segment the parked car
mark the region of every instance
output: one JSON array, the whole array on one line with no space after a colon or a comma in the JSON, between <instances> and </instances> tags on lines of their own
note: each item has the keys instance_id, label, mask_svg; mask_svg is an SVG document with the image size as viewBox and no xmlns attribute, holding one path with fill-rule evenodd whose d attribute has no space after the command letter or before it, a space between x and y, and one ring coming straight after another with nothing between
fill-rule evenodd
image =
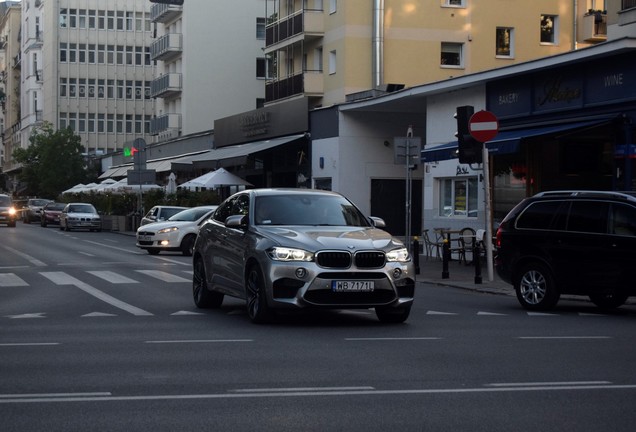
<instances>
[{"instance_id":1,"label":"parked car","mask_svg":"<svg viewBox=\"0 0 636 432\"><path fill-rule=\"evenodd\" d=\"M60 203L52 201L46 204L42 209L40 215L40 223L42 227L47 227L48 224L60 225L60 215L67 203Z\"/></svg>"},{"instance_id":2,"label":"parked car","mask_svg":"<svg viewBox=\"0 0 636 432\"><path fill-rule=\"evenodd\" d=\"M202 224L195 244L193 262L193 298L198 308L220 307L225 295L245 299L250 320L257 323L268 321L277 309L322 308L347 309L374 308L380 321L397 323L407 320L413 302L415 282L414 264L404 243L379 228L385 227L383 219L366 217L352 202L336 192L301 189L253 189L236 193L224 201L211 217Z\"/></svg>"},{"instance_id":3,"label":"parked car","mask_svg":"<svg viewBox=\"0 0 636 432\"><path fill-rule=\"evenodd\" d=\"M41 211L44 205L52 201L51 200L38 198L32 198L27 200L26 206L22 212L22 219L23 223L29 224L34 221L41 221Z\"/></svg>"},{"instance_id":4,"label":"parked car","mask_svg":"<svg viewBox=\"0 0 636 432\"><path fill-rule=\"evenodd\" d=\"M205 220L218 206L200 206L181 211L170 217L167 221L150 223L138 228L136 235L137 241L136 246L147 251L150 255L155 255L163 251L181 251L183 255L188 256L192 255L194 245L200 226Z\"/></svg>"},{"instance_id":5,"label":"parked car","mask_svg":"<svg viewBox=\"0 0 636 432\"><path fill-rule=\"evenodd\" d=\"M151 208L141 220L140 222L140 226L155 222L159 222L164 221L168 219L172 216L181 211L187 209L187 207L177 206L167 206L159 205Z\"/></svg>"},{"instance_id":6,"label":"parked car","mask_svg":"<svg viewBox=\"0 0 636 432\"><path fill-rule=\"evenodd\" d=\"M4 194L0 194L0 224L5 224L10 227L16 227L16 221L18 218L18 213L15 208L12 199L9 195Z\"/></svg>"},{"instance_id":7,"label":"parked car","mask_svg":"<svg viewBox=\"0 0 636 432\"><path fill-rule=\"evenodd\" d=\"M562 294L585 295L600 308L615 308L624 304L629 296L636 296L636 197L616 192L578 191L556 191L540 193L522 201L501 222L496 235L497 256L495 260L496 268L500 277L514 286L518 300L524 308L531 310L548 310L554 307Z\"/></svg>"},{"instance_id":8,"label":"parked car","mask_svg":"<svg viewBox=\"0 0 636 432\"><path fill-rule=\"evenodd\" d=\"M64 208L60 214L60 230L70 231L73 229L87 229L90 231L102 231L102 224L101 217L93 205L89 203L69 203Z\"/></svg>"}]
</instances>

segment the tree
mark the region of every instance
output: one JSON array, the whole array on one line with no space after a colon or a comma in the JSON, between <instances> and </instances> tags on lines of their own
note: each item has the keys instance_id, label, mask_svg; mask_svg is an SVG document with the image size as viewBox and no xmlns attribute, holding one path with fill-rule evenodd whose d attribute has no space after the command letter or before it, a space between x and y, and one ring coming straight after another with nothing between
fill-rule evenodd
<instances>
[{"instance_id":1,"label":"tree","mask_svg":"<svg viewBox=\"0 0 636 432\"><path fill-rule=\"evenodd\" d=\"M88 174L83 154L84 150L79 136L70 128L55 131L50 123L45 122L41 127L34 129L29 139L30 145L27 149L19 148L13 152L13 159L24 166L19 179L27 184L27 195L55 198L63 191L78 183L86 181Z\"/></svg>"}]
</instances>

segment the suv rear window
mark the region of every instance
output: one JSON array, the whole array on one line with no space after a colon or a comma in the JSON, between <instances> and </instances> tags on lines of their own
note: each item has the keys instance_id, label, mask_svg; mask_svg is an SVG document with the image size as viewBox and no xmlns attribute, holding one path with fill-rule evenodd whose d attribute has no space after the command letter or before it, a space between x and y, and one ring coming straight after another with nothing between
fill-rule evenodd
<instances>
[{"instance_id":1,"label":"suv rear window","mask_svg":"<svg viewBox=\"0 0 636 432\"><path fill-rule=\"evenodd\" d=\"M559 207L564 204L560 201L543 201L541 202L535 202L530 204L517 219L516 226L519 229L539 229L543 230L548 229L553 225L553 221L558 214Z\"/></svg>"}]
</instances>

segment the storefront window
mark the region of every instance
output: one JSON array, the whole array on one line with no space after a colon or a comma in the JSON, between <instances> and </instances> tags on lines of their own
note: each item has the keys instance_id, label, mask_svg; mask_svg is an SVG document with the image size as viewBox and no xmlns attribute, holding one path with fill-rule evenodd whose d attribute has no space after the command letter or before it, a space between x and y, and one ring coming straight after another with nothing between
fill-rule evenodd
<instances>
[{"instance_id":1,"label":"storefront window","mask_svg":"<svg viewBox=\"0 0 636 432\"><path fill-rule=\"evenodd\" d=\"M443 217L472 217L476 218L478 215L478 182L477 177L469 177L471 178L454 179L445 179L441 181L439 215Z\"/></svg>"}]
</instances>

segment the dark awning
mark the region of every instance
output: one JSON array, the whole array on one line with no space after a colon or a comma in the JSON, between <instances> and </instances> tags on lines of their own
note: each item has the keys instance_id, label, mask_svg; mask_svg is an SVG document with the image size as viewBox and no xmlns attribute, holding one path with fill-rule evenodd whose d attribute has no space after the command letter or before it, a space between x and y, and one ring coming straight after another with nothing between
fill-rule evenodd
<instances>
[{"instance_id":1,"label":"dark awning","mask_svg":"<svg viewBox=\"0 0 636 432\"><path fill-rule=\"evenodd\" d=\"M597 126L608 123L608 119L587 121L548 126L507 131L501 132L492 140L485 143L490 153L496 155L518 153L521 140L534 137L555 135L561 132L573 131ZM452 159L457 157L457 140L422 150L421 157L421 162L432 162Z\"/></svg>"}]
</instances>

